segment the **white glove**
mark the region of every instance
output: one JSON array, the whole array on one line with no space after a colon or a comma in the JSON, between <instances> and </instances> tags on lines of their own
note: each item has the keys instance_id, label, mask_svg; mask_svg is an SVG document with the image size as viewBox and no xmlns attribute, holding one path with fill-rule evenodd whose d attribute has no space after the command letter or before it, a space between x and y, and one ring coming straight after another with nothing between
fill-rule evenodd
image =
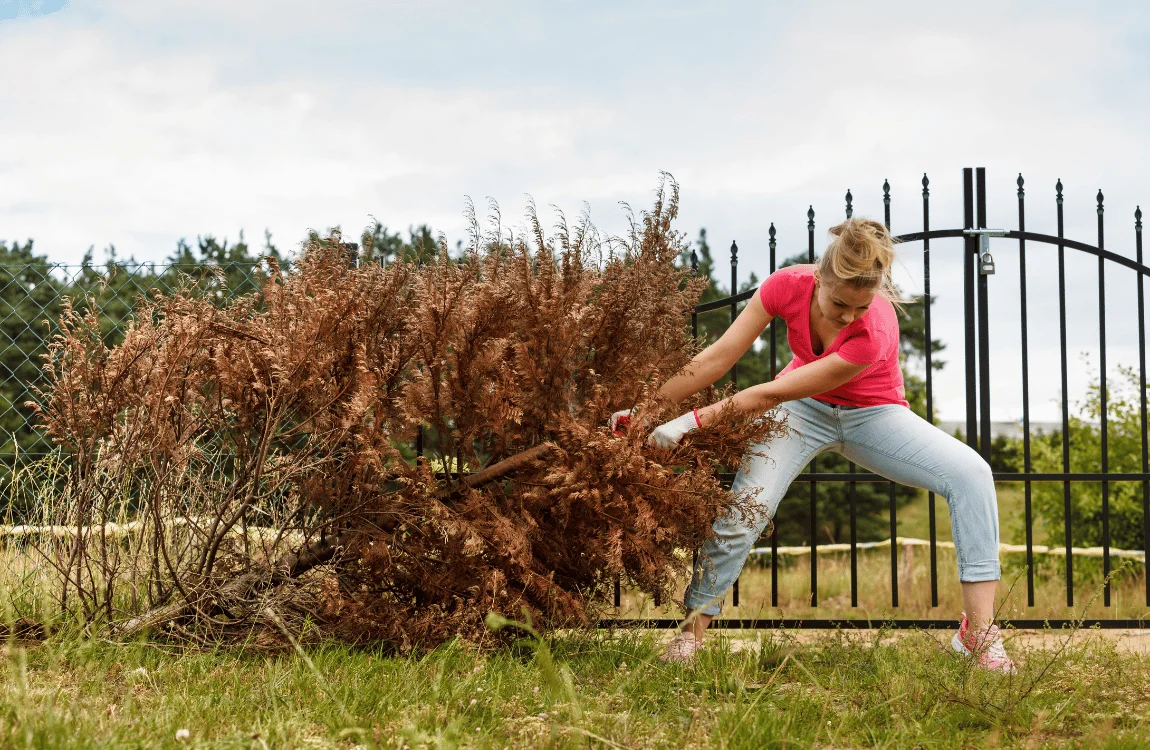
<instances>
[{"instance_id":1,"label":"white glove","mask_svg":"<svg viewBox=\"0 0 1150 750\"><path fill-rule=\"evenodd\" d=\"M648 444L657 446L665 449L669 449L677 445L685 434L700 427L695 409L656 427L648 439Z\"/></svg>"},{"instance_id":2,"label":"white glove","mask_svg":"<svg viewBox=\"0 0 1150 750\"><path fill-rule=\"evenodd\" d=\"M613 432L618 432L620 427L619 423L622 418L624 426L624 428L633 415L634 409L627 409L618 411L612 414L609 420L609 429Z\"/></svg>"}]
</instances>

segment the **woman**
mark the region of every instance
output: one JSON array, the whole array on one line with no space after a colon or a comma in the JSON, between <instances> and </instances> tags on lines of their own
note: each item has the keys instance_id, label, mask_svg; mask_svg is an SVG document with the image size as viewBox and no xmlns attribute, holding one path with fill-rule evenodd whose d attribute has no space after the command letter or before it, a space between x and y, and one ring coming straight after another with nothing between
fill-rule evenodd
<instances>
[{"instance_id":1,"label":"woman","mask_svg":"<svg viewBox=\"0 0 1150 750\"><path fill-rule=\"evenodd\" d=\"M832 240L817 265L794 265L771 274L726 333L660 388L659 397L676 404L715 382L748 350L775 316L785 319L793 359L774 381L750 387L723 401L686 413L655 428L648 441L665 448L675 444L689 431L709 425L728 402L741 412L763 413L778 407L786 419L787 434L751 448L733 483L732 492L748 491L759 512L751 523L728 514L714 522L715 537L701 550L685 595L686 626L670 643L662 660L691 661L712 618L720 612L722 599L739 575L748 554L794 478L815 454L833 449L868 470L900 483L927 489L948 499L965 609L963 620L951 646L991 671L1015 672L993 620L994 596L1001 571L998 559L999 532L996 495L990 467L973 449L914 414L906 401L899 359L899 330L894 304L899 300L891 279L894 243L883 224L855 217L831 229ZM611 428L631 411L612 414Z\"/></svg>"}]
</instances>

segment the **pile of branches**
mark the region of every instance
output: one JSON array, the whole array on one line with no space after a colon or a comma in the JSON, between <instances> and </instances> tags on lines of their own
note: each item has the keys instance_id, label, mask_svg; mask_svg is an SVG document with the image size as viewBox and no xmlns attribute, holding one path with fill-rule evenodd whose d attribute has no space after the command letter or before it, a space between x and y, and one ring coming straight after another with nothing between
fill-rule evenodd
<instances>
[{"instance_id":1,"label":"pile of branches","mask_svg":"<svg viewBox=\"0 0 1150 750\"><path fill-rule=\"evenodd\" d=\"M305 621L321 632L409 647L482 634L487 612L522 613L549 626L578 626L596 618L616 577L653 596L673 597L672 582L734 499L717 482L716 466L736 467L747 446L781 429L775 419L728 416L669 451L648 446L642 429L615 436L606 427L610 413L634 406L657 422L722 396L709 390L687 404L667 405L656 400L657 387L685 366L699 347L689 334L689 314L707 282L674 267L685 240L671 225L678 207L678 185L660 186L653 209L633 218L627 238L602 239L585 218L547 238L531 208L525 235L481 229L473 214L470 244L462 258L450 258L444 246L433 262L348 265L337 235L309 243L290 273L273 266L260 291L222 306L187 289L141 301L133 326L118 347L105 346L96 312L68 306L46 367L52 381L38 410L44 428L68 458L69 472L53 522L74 525L78 532L43 550L59 572L59 608L125 635L156 627L206 640L250 637L254 628L296 632ZM140 521L128 540L107 538L106 523ZM734 512L749 512L747 503L735 498Z\"/></svg>"}]
</instances>

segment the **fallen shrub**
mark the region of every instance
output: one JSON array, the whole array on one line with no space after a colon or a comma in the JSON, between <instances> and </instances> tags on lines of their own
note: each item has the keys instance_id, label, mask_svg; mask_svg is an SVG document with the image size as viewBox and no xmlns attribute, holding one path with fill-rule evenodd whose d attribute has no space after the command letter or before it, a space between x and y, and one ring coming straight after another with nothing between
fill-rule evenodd
<instances>
[{"instance_id":1,"label":"fallen shrub","mask_svg":"<svg viewBox=\"0 0 1150 750\"><path fill-rule=\"evenodd\" d=\"M338 235L309 243L290 273L273 266L260 290L220 306L185 291L141 300L134 323L118 347L104 345L95 313L67 305L46 364L51 384L38 411L44 428L67 457L69 473L51 522L76 526L77 534L45 542L41 550L58 570L60 610L125 634L156 627L208 641L250 637L253 627L299 634L307 621L323 632L408 646L433 644L451 636L482 637L487 612L526 613L539 625L572 626L592 622L616 576L651 595L672 596L671 583L732 499L716 479L716 466L735 467L748 445L781 429L775 420L730 417L667 452L648 446L641 430L617 437L605 428L609 413L632 405L661 419L720 397L712 391L673 408L656 402L656 389L696 353L687 317L707 282L674 267L685 241L671 226L678 208L678 188L672 181L623 239L602 240L586 218L548 238L531 208L528 234L483 233L475 218L469 248L457 259L442 246L434 262L348 265ZM136 534L112 541L100 532L106 522L138 521ZM423 442L425 457L412 457L415 444Z\"/></svg>"}]
</instances>

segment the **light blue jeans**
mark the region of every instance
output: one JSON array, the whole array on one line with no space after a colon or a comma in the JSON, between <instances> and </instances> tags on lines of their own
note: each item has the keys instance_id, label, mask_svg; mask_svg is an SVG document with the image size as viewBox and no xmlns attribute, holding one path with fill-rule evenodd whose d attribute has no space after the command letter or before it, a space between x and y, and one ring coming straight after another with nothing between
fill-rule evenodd
<instances>
[{"instance_id":1,"label":"light blue jeans","mask_svg":"<svg viewBox=\"0 0 1150 750\"><path fill-rule=\"evenodd\" d=\"M717 519L713 527L716 535L701 548L684 601L686 609L714 616L721 611L722 600L739 575L750 550L775 512L790 484L812 457L827 450L836 451L865 469L899 483L934 491L948 502L961 582L993 581L1002 577L998 556L999 534L997 500L990 467L977 452L899 404L845 409L809 398L782 404L788 433L751 447L731 486L732 493L745 493L751 499L755 512L752 516L730 512Z\"/></svg>"}]
</instances>

